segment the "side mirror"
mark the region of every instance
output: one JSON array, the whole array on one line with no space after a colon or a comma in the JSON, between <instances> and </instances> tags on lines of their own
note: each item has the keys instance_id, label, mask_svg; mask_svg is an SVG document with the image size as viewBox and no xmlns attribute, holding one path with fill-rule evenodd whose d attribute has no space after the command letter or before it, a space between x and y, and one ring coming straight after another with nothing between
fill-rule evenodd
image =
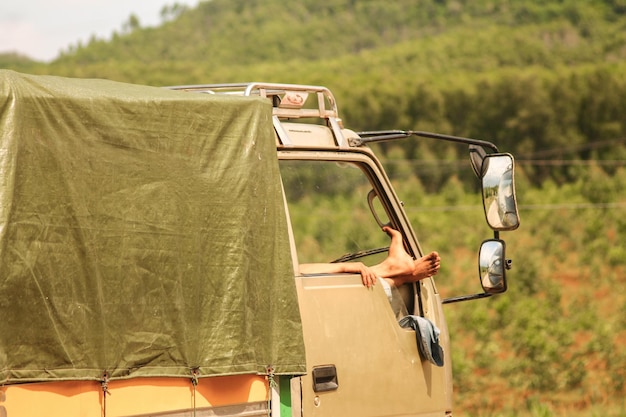
<instances>
[{"instance_id":1,"label":"side mirror","mask_svg":"<svg viewBox=\"0 0 626 417\"><path fill-rule=\"evenodd\" d=\"M479 254L479 274L481 285L485 293L490 294L497 294L505 292L507 287L505 272L510 266L505 257L505 246L504 241L494 239L484 241L481 246Z\"/></svg>"},{"instance_id":2,"label":"side mirror","mask_svg":"<svg viewBox=\"0 0 626 417\"><path fill-rule=\"evenodd\" d=\"M459 296L444 299L442 304L447 304L465 301L475 300L489 297L495 294L506 292L507 287L505 271L511 267L511 261L505 258L505 245L504 241L497 239L484 240L480 248L478 256L478 269L480 282L483 289L483 293Z\"/></svg>"},{"instance_id":3,"label":"side mirror","mask_svg":"<svg viewBox=\"0 0 626 417\"><path fill-rule=\"evenodd\" d=\"M509 154L490 154L485 156L482 162L481 176L482 180L481 184L483 199L483 203L487 224L495 231L516 230L519 226L519 217L516 199L514 179L514 163L513 156Z\"/></svg>"}]
</instances>

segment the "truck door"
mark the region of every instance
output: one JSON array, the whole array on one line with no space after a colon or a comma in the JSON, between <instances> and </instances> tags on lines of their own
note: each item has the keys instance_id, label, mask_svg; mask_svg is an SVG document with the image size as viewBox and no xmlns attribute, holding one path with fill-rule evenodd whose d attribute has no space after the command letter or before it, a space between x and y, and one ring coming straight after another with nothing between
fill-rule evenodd
<instances>
[{"instance_id":1,"label":"truck door","mask_svg":"<svg viewBox=\"0 0 626 417\"><path fill-rule=\"evenodd\" d=\"M445 415L451 411L451 378L447 331L441 310L441 303L432 281L428 279L402 289L402 300L408 313L427 317L441 330L440 342L444 349L444 367L439 367L421 357L417 347L415 331L399 327L397 315L380 283L369 290L361 282L361 276L352 274L314 274L304 275L297 273L296 280L304 331L307 360L307 375L301 379L303 416L380 416ZM406 250L417 258L420 250L400 206L384 176L367 155L332 152L309 153L309 161L304 154L292 153L281 155L281 170L299 263L332 262L347 254L344 260L374 265L386 256L389 239L379 225L387 223L404 233Z\"/></svg>"}]
</instances>

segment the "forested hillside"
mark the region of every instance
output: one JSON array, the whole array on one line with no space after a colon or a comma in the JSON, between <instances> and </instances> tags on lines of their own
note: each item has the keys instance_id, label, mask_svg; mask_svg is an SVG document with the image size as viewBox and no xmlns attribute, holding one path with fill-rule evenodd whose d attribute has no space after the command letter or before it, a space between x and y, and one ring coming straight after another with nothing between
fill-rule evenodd
<instances>
[{"instance_id":1,"label":"forested hillside","mask_svg":"<svg viewBox=\"0 0 626 417\"><path fill-rule=\"evenodd\" d=\"M134 15L109 40L93 39L86 45L74 45L48 66L9 56L0 57L0 65L27 72L103 78L153 85L189 84L259 80L327 85L336 93L346 125L358 130L397 128L438 131L456 135L487 138L523 158L534 159L541 155L562 158L624 158L626 118L621 115L626 107L626 6L618 0L594 1L565 0L542 2L493 0L471 1L418 0L374 0L364 1L348 0L283 2L279 0L215 0L201 2L197 8L189 9L175 5L162 9L163 26L145 29ZM528 173L536 185L548 174L560 182L572 179L567 169L541 169L534 166ZM404 149L406 158L420 158L418 147ZM446 151L435 156L459 157Z\"/></svg>"},{"instance_id":2,"label":"forested hillside","mask_svg":"<svg viewBox=\"0 0 626 417\"><path fill-rule=\"evenodd\" d=\"M48 65L14 55L0 55L0 67L31 73L103 78L158 86L243 81L267 81L325 85L335 93L345 125L357 131L395 128L431 131L494 141L502 151L515 154L521 229L504 235L514 268L509 272L509 292L493 299L445 306L452 338L457 415L582 415L626 416L626 111L626 2L622 0L327 0L209 0L189 9L175 4L163 9L160 27L147 28L133 15L110 37L72 46ZM467 166L466 148L414 140L377 146L425 248L441 252L444 267L436 282L444 297L477 290L474 273L477 243L488 236L483 227L474 178L459 166Z\"/></svg>"}]
</instances>

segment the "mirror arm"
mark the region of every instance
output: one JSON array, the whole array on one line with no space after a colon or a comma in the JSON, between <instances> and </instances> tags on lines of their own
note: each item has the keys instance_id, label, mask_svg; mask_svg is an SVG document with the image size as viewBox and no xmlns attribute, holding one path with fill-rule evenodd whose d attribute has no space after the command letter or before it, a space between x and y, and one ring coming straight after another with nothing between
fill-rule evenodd
<instances>
[{"instance_id":1,"label":"mirror arm","mask_svg":"<svg viewBox=\"0 0 626 417\"><path fill-rule=\"evenodd\" d=\"M476 300L485 298L493 296L493 294L485 293L478 293L480 294L466 295L460 296L447 298L442 300L442 304L447 304L466 301Z\"/></svg>"},{"instance_id":2,"label":"mirror arm","mask_svg":"<svg viewBox=\"0 0 626 417\"><path fill-rule=\"evenodd\" d=\"M351 138L349 141L352 146L361 146L368 143L375 142L379 142L407 138L413 136L449 141L471 145L476 145L489 148L498 153L498 149L496 145L488 141L462 137L419 131L388 130L386 131L375 131L357 132L359 138Z\"/></svg>"}]
</instances>

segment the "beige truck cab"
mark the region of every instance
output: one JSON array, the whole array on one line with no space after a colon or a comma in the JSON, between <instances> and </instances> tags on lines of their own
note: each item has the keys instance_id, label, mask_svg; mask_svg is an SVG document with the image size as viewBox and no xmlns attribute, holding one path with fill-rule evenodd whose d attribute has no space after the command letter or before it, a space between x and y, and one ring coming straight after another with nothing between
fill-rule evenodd
<instances>
[{"instance_id":1,"label":"beige truck cab","mask_svg":"<svg viewBox=\"0 0 626 417\"><path fill-rule=\"evenodd\" d=\"M444 303L484 297L507 290L504 272L510 262L504 258L504 243L497 238L498 231L516 229L519 223L512 181L512 157L507 154L486 154L485 148L497 152L495 145L487 142L430 133L394 131L356 133L343 127L333 94L325 87L281 84L248 83L223 85L175 87L189 91L228 94L258 95L272 100L278 159L289 216L291 248L306 350L307 374L291 381L292 395L299 403L291 409L294 416L371 416L448 415L452 413L452 372L449 340L443 307ZM299 263L360 261L372 266L388 253L389 238L380 229L386 224L402 232L406 251L417 259L423 252L402 206L379 160L367 146L368 142L408 138L414 135L469 144L475 171L482 181L487 219L497 233L494 239L483 242L481 264L484 293L443 300L437 290L434 277L398 288L395 298L400 298L402 308L395 307L380 284L368 289L362 284L360 275L336 274L300 274ZM438 341L443 351L443 365L437 365L420 354L415 330L399 326L399 318L406 314L424 317L439 329Z\"/></svg>"},{"instance_id":2,"label":"beige truck cab","mask_svg":"<svg viewBox=\"0 0 626 417\"><path fill-rule=\"evenodd\" d=\"M209 95L259 97L272 103L271 118L285 212L289 253L279 253L275 259L286 259L292 268L301 326L293 325L294 337L304 342L305 367L279 369L268 366L265 371L215 374L121 376L31 381L16 384L10 377L0 382L0 417L39 415L80 416L256 416L267 415L287 417L338 416L450 416L453 408L451 352L443 304L482 298L507 291L505 271L510 267L499 232L519 227L513 177L514 161L510 154L498 153L496 146L486 141L413 131L356 132L343 127L333 94L325 87L268 83L178 86L169 89ZM486 220L494 236L481 243L477 261L481 293L443 299L437 289L435 276L391 289L380 282L370 288L364 286L360 274L332 273L301 273L300 264L359 262L372 266L386 257L390 238L381 228L388 225L401 232L405 251L416 260L425 254L383 166L367 143L408 138L415 136L456 142L469 147L471 163L481 185ZM272 298L272 288L256 288L267 296ZM406 317L413 318L414 327L406 326Z\"/></svg>"}]
</instances>

